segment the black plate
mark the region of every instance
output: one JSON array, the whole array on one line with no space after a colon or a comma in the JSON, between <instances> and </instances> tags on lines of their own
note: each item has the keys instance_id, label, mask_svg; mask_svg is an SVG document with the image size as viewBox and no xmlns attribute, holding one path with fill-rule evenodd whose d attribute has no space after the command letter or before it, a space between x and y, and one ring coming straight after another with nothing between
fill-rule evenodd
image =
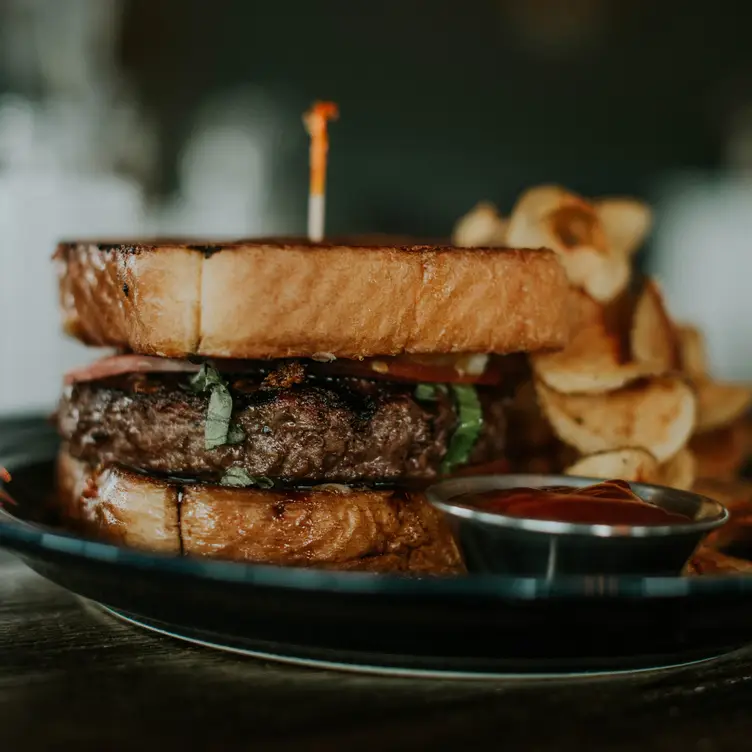
<instances>
[{"instance_id":1,"label":"black plate","mask_svg":"<svg viewBox=\"0 0 752 752\"><path fill-rule=\"evenodd\" d=\"M752 640L752 578L740 576L683 578L585 577L552 580L474 575L458 578L419 578L248 565L213 560L155 555L78 538L39 524L45 499L52 493L52 459L58 443L51 429L40 419L0 422L0 463L13 473L12 492L19 505L6 507L0 515L0 545L14 552L42 576L142 624L186 639L286 660L398 672L454 672L461 675L525 674L529 676L652 668L701 659L735 649Z\"/></svg>"}]
</instances>

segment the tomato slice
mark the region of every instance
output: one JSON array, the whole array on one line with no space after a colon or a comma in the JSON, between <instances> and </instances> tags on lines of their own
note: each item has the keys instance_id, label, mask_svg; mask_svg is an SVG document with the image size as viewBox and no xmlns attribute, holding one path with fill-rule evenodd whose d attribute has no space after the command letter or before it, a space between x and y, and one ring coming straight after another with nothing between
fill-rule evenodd
<instances>
[{"instance_id":1,"label":"tomato slice","mask_svg":"<svg viewBox=\"0 0 752 752\"><path fill-rule=\"evenodd\" d=\"M320 370L328 373L382 380L429 383L458 383L496 386L502 382L503 372L501 359L487 356L405 356L367 358L360 360L337 360L321 365Z\"/></svg>"},{"instance_id":2,"label":"tomato slice","mask_svg":"<svg viewBox=\"0 0 752 752\"><path fill-rule=\"evenodd\" d=\"M512 384L525 377L529 369L524 354L498 355L470 354L450 355L406 355L373 357L360 360L338 359L328 362L302 359L309 372L335 376L346 376L379 380L415 383L447 383L498 386L504 383ZM197 372L200 367L199 362L137 355L131 353L121 353L103 358L82 368L76 369L66 374L65 383L100 380L113 376L134 373L171 372ZM265 373L290 361L285 359L264 361L229 359L207 359L206 361L221 372L239 374L258 371Z\"/></svg>"}]
</instances>

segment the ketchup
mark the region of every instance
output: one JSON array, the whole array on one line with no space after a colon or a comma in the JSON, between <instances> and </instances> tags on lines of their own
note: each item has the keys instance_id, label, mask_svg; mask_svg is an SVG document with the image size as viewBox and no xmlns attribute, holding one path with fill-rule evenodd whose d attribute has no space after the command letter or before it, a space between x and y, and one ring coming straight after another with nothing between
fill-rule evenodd
<instances>
[{"instance_id":1,"label":"ketchup","mask_svg":"<svg viewBox=\"0 0 752 752\"><path fill-rule=\"evenodd\" d=\"M618 480L611 480L583 488L562 487L520 488L488 491L475 494L468 494L455 500L462 504L465 499L467 504L481 511L500 514L511 517L581 524L598 524L624 526L655 526L685 523L691 519L683 514L672 512L644 501L634 494L627 482Z\"/></svg>"}]
</instances>

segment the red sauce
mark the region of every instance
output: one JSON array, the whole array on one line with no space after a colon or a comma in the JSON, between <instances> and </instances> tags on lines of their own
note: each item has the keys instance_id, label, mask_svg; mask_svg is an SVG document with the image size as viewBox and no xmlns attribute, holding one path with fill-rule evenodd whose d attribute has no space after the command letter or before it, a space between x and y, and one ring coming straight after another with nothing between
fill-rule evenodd
<instances>
[{"instance_id":1,"label":"red sauce","mask_svg":"<svg viewBox=\"0 0 752 752\"><path fill-rule=\"evenodd\" d=\"M600 524L622 526L654 526L686 523L691 519L682 514L671 512L644 501L634 494L628 483L617 479L582 488L560 487L528 488L517 488L491 491L466 495L466 503L479 510L520 518L586 524ZM456 500L462 504L463 496Z\"/></svg>"}]
</instances>

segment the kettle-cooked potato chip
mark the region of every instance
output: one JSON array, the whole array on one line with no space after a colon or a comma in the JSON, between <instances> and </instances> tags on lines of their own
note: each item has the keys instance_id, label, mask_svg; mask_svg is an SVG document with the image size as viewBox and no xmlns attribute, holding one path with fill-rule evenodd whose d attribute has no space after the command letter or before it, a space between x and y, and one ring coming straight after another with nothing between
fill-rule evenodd
<instances>
[{"instance_id":1,"label":"kettle-cooked potato chip","mask_svg":"<svg viewBox=\"0 0 752 752\"><path fill-rule=\"evenodd\" d=\"M681 379L669 377L647 379L619 390L601 394L580 395L564 394L552 390L539 379L536 384L540 404L558 437L585 455L627 447L643 447L661 463L672 457L687 443L695 425L696 413L696 398L692 389Z\"/></svg>"},{"instance_id":2,"label":"kettle-cooked potato chip","mask_svg":"<svg viewBox=\"0 0 752 752\"><path fill-rule=\"evenodd\" d=\"M699 380L694 383L696 389L698 409L696 433L701 433L729 425L745 415L752 405L752 388L746 385L725 383L708 380Z\"/></svg>"},{"instance_id":3,"label":"kettle-cooked potato chip","mask_svg":"<svg viewBox=\"0 0 752 752\"><path fill-rule=\"evenodd\" d=\"M695 464L693 453L684 447L673 457L662 464L658 463L654 456L646 450L638 447L632 447L597 453L583 457L565 470L565 474L604 479L618 479L666 486L682 490L690 490L695 482Z\"/></svg>"},{"instance_id":4,"label":"kettle-cooked potato chip","mask_svg":"<svg viewBox=\"0 0 752 752\"><path fill-rule=\"evenodd\" d=\"M571 282L576 286L583 288L589 295L600 302L608 302L620 294L628 284L631 273L630 260L626 254L612 248L595 206L582 198L558 186L544 185L529 190L520 197L511 214L506 237L507 243L513 247L547 247L557 252Z\"/></svg>"},{"instance_id":5,"label":"kettle-cooked potato chip","mask_svg":"<svg viewBox=\"0 0 752 752\"><path fill-rule=\"evenodd\" d=\"M730 514L730 521L721 527L710 532L704 541L704 545L721 548L734 541L745 540L749 541L752 537L752 481L699 479L695 483L692 490L697 493L719 502L724 505Z\"/></svg>"},{"instance_id":6,"label":"kettle-cooked potato chip","mask_svg":"<svg viewBox=\"0 0 752 752\"><path fill-rule=\"evenodd\" d=\"M499 215L497 208L491 202L480 202L469 212L458 220L453 231L452 244L458 247L502 247L506 246L507 221Z\"/></svg>"},{"instance_id":7,"label":"kettle-cooked potato chip","mask_svg":"<svg viewBox=\"0 0 752 752\"><path fill-rule=\"evenodd\" d=\"M600 479L618 479L629 481L651 483L658 475L658 463L651 453L641 448L624 448L611 451L600 452L583 457L565 470L565 474L569 475Z\"/></svg>"},{"instance_id":8,"label":"kettle-cooked potato chip","mask_svg":"<svg viewBox=\"0 0 752 752\"><path fill-rule=\"evenodd\" d=\"M698 547L685 567L683 574L687 576L707 575L705 576L746 575L752 572L752 564L749 560L728 555L718 548L703 541ZM727 526L723 526L720 530L724 530Z\"/></svg>"},{"instance_id":9,"label":"kettle-cooked potato chip","mask_svg":"<svg viewBox=\"0 0 752 752\"><path fill-rule=\"evenodd\" d=\"M650 208L645 202L631 198L612 197L599 199L594 202L595 209L600 220L609 243L614 251L630 256L636 252L644 241L652 226L652 212Z\"/></svg>"},{"instance_id":10,"label":"kettle-cooked potato chip","mask_svg":"<svg viewBox=\"0 0 752 752\"><path fill-rule=\"evenodd\" d=\"M530 360L536 374L546 385L559 392L568 394L585 393L601 393L620 388L638 379L652 375L660 375L668 370L666 357L660 358L660 348L664 346L664 339L660 332L647 331L653 311L649 304L642 304L640 316L632 324L630 307L619 306L617 302L604 306L579 290L576 294L579 321L570 343L562 350L531 355ZM630 327L632 331L631 340L637 339L640 350L647 358L643 361L635 361L630 354Z\"/></svg>"},{"instance_id":11,"label":"kettle-cooked potato chip","mask_svg":"<svg viewBox=\"0 0 752 752\"><path fill-rule=\"evenodd\" d=\"M732 521L743 519L752 524L752 482L745 480L735 480L729 481L709 479L698 479L693 486L693 491L697 493L717 501L725 506L731 514ZM725 528L721 528L709 534L708 539L717 537L718 532Z\"/></svg>"},{"instance_id":12,"label":"kettle-cooked potato chip","mask_svg":"<svg viewBox=\"0 0 752 752\"><path fill-rule=\"evenodd\" d=\"M677 331L667 311L661 291L656 281L648 278L644 286L636 306L632 325L631 340L632 355L635 361L642 364L652 373L666 373L680 368L681 364L680 348Z\"/></svg>"},{"instance_id":13,"label":"kettle-cooked potato chip","mask_svg":"<svg viewBox=\"0 0 752 752\"><path fill-rule=\"evenodd\" d=\"M696 327L686 324L682 324L677 327L679 340L681 367L682 371L693 379L701 379L708 376L708 370L706 350L703 334Z\"/></svg>"},{"instance_id":14,"label":"kettle-cooked potato chip","mask_svg":"<svg viewBox=\"0 0 752 752\"><path fill-rule=\"evenodd\" d=\"M744 453L752 459L752 414L750 412L738 421L740 435L744 448Z\"/></svg>"},{"instance_id":15,"label":"kettle-cooked potato chip","mask_svg":"<svg viewBox=\"0 0 752 752\"><path fill-rule=\"evenodd\" d=\"M690 490L695 482L696 468L695 458L692 452L685 447L680 450L676 455L659 466L656 474L654 478L653 483L681 490Z\"/></svg>"},{"instance_id":16,"label":"kettle-cooked potato chip","mask_svg":"<svg viewBox=\"0 0 752 752\"><path fill-rule=\"evenodd\" d=\"M737 477L747 457L746 432L744 422L739 420L727 426L695 435L690 441L689 446L695 457L697 467L696 472L698 478L731 479Z\"/></svg>"}]
</instances>

